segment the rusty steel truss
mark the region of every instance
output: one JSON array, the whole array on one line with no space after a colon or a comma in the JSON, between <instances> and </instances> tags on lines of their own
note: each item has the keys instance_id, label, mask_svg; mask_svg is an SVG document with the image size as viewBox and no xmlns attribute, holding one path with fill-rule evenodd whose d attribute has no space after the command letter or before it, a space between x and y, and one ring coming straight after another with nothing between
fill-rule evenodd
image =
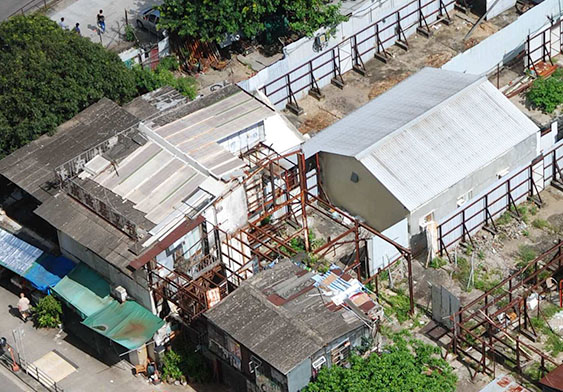
<instances>
[{"instance_id":1,"label":"rusty steel truss","mask_svg":"<svg viewBox=\"0 0 563 392\"><path fill-rule=\"evenodd\" d=\"M366 272L365 248L367 239L376 236L393 245L401 255L378 273L390 267L401 259L406 259L411 312L414 307L411 251L316 195L316 189L321 190L317 180L318 166L318 156L306 161L301 150L281 155L266 146L260 145L243 156L249 167L242 185L246 193L248 216L248 224L232 233L228 233L219 226L205 221L202 239L192 247L199 249L197 254L183 257L173 271L152 260L146 267L149 285L158 305L165 299L176 305L184 322L190 323L210 307L208 293L212 290L222 298L237 288L241 282L280 259L289 258L293 260L312 259L321 259L345 246L353 249L346 262L345 271L356 273L357 277L365 283L374 280L377 284L377 276L368 276ZM308 221L308 213L314 213L333 222L341 231L338 235L328 239L320 245L314 246L310 243ZM303 244L303 250L296 250L292 245L296 238ZM216 203L229 195L225 194Z\"/></svg>"},{"instance_id":2,"label":"rusty steel truss","mask_svg":"<svg viewBox=\"0 0 563 392\"><path fill-rule=\"evenodd\" d=\"M474 370L473 379L479 372L495 376L495 363L499 362L522 375L524 367L531 361L539 361L541 372L546 372L546 364L561 365L533 344L539 336L531 321L532 314L544 319L540 306L541 298L549 297L551 289L556 289L558 285L549 283L553 276L562 272L563 252L563 244L560 239L557 244L480 296L462 308L450 318L453 322L450 333L451 341L448 346L453 353L472 366ZM528 297L537 295L538 303L533 310L529 308Z\"/></svg>"}]
</instances>

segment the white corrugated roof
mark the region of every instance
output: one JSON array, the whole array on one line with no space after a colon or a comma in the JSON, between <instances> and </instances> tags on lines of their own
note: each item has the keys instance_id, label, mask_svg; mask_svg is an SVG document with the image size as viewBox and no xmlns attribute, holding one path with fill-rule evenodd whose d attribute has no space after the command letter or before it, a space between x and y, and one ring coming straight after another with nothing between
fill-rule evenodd
<instances>
[{"instance_id":1,"label":"white corrugated roof","mask_svg":"<svg viewBox=\"0 0 563 392\"><path fill-rule=\"evenodd\" d=\"M322 140L314 143L316 137L305 143L313 142L315 146L304 147L307 154L323 151L355 157L411 212L472 173L506 152L539 130L537 126L514 106L511 102L486 79L442 70L426 68L352 114L346 118L348 124L338 125L341 121L321 133ZM378 121L379 113L388 113L394 118L390 121L385 114L382 122ZM345 144L344 136L349 139L360 139ZM381 122L388 124L389 128L382 130ZM438 84L433 87L425 82L429 80ZM411 109L405 108L413 102L418 102ZM434 98L432 92L433 88L439 91ZM403 114L404 119L397 118L396 113Z\"/></svg>"}]
</instances>

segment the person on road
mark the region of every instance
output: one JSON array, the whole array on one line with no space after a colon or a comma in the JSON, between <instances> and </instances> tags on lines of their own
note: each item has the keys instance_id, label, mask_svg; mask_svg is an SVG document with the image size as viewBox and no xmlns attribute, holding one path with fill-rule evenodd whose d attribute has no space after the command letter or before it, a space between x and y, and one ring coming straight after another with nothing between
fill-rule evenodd
<instances>
[{"instance_id":1,"label":"person on road","mask_svg":"<svg viewBox=\"0 0 563 392\"><path fill-rule=\"evenodd\" d=\"M64 30L69 30L69 29L68 25L63 21L65 20L64 17L61 17L60 20L60 22L58 23L60 27Z\"/></svg>"},{"instance_id":2,"label":"person on road","mask_svg":"<svg viewBox=\"0 0 563 392\"><path fill-rule=\"evenodd\" d=\"M30 300L26 297L24 293L20 293L20 298L17 305L18 309L23 321L26 322L29 316L30 304Z\"/></svg>"},{"instance_id":3,"label":"person on road","mask_svg":"<svg viewBox=\"0 0 563 392\"><path fill-rule=\"evenodd\" d=\"M99 10L99 12L97 16L97 24L101 33L105 33L105 18L103 14L103 10Z\"/></svg>"},{"instance_id":4,"label":"person on road","mask_svg":"<svg viewBox=\"0 0 563 392\"><path fill-rule=\"evenodd\" d=\"M80 36L81 34L80 28L79 27L79 23L76 23L75 27L73 28L73 32L74 32Z\"/></svg>"}]
</instances>

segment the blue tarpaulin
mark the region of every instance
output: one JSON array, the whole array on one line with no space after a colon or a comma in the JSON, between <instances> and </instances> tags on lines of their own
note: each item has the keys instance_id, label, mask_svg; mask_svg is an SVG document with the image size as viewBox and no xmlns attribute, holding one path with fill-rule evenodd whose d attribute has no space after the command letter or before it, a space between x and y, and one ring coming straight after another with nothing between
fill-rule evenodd
<instances>
[{"instance_id":1,"label":"blue tarpaulin","mask_svg":"<svg viewBox=\"0 0 563 392\"><path fill-rule=\"evenodd\" d=\"M56 257L45 252L24 241L12 234L0 228L0 265L16 273L31 282L34 287L44 292L49 292L51 287L53 287L67 274L75 267L74 262L62 256Z\"/></svg>"},{"instance_id":2,"label":"blue tarpaulin","mask_svg":"<svg viewBox=\"0 0 563 392\"><path fill-rule=\"evenodd\" d=\"M62 256L57 257L47 254L43 254L40 258L36 260L23 276L26 279L31 282L34 287L41 291L49 293L51 288L55 286L58 282L72 270L75 266L74 262Z\"/></svg>"}]
</instances>

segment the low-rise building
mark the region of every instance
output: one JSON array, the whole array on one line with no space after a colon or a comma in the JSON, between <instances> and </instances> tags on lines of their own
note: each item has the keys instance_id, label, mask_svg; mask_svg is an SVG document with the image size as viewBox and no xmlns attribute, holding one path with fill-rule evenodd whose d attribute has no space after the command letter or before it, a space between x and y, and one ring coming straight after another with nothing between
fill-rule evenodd
<instances>
[{"instance_id":1,"label":"low-rise building","mask_svg":"<svg viewBox=\"0 0 563 392\"><path fill-rule=\"evenodd\" d=\"M358 281L335 267L325 274L321 275L306 271L288 260L283 260L271 268L263 271L244 282L239 288L204 314L208 324L208 347L214 358L215 368L222 380L237 391L282 391L295 392L305 387L323 366L345 365L353 348L364 344L374 333L376 324L381 314L381 309Z\"/></svg>"},{"instance_id":2,"label":"low-rise building","mask_svg":"<svg viewBox=\"0 0 563 392\"><path fill-rule=\"evenodd\" d=\"M513 170L529 164L540 152L540 129L484 77L430 68L425 68L305 142L303 149L307 157L317 156L320 167L320 182L324 196L334 204L366 220L368 224L405 246L410 246L416 253L426 245L425 229L431 222L438 222ZM386 263L384 255L378 255L376 265L369 266L372 272Z\"/></svg>"}]
</instances>

